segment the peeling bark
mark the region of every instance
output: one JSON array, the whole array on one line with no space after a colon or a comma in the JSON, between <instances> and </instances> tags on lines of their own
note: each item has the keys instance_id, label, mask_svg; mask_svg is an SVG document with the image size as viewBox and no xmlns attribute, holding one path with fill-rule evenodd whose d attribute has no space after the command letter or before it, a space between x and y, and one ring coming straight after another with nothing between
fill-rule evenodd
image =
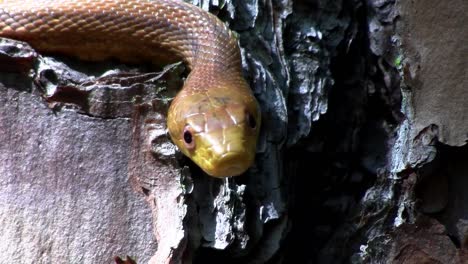
<instances>
[{"instance_id":1,"label":"peeling bark","mask_svg":"<svg viewBox=\"0 0 468 264\"><path fill-rule=\"evenodd\" d=\"M468 131L466 119L468 95L466 69L467 5L461 0L442 2L405 1L233 0L229 1L191 1L206 10L215 13L237 32L242 52L244 72L262 108L262 128L255 165L243 176L222 180L210 178L177 151L166 135L165 115L171 99L181 85L186 72L182 64L171 65L156 72L154 68L119 64L115 62L85 63L68 58L39 55L26 44L2 39L0 44L0 182L2 191L0 195L0 250L2 257L16 263L106 263L127 255L139 263L463 263L466 258L466 166Z\"/></svg>"}]
</instances>

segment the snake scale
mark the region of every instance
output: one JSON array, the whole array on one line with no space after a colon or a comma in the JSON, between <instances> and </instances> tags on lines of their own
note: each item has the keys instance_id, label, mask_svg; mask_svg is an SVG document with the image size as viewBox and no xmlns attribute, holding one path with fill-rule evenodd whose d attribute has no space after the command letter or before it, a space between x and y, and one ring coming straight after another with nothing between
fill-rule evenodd
<instances>
[{"instance_id":1,"label":"snake scale","mask_svg":"<svg viewBox=\"0 0 468 264\"><path fill-rule=\"evenodd\" d=\"M175 0L0 0L0 37L10 38L27 42L38 51L46 53L57 53L76 57L83 60L96 61L112 58L131 63L150 61L160 64L183 60L191 71L183 87L172 102L167 114L167 126L172 140L186 156L190 158L208 174L215 177L237 176L246 171L253 164L260 123L260 111L256 100L242 75L240 51L236 40L224 24L213 15L195 6Z\"/></svg>"}]
</instances>

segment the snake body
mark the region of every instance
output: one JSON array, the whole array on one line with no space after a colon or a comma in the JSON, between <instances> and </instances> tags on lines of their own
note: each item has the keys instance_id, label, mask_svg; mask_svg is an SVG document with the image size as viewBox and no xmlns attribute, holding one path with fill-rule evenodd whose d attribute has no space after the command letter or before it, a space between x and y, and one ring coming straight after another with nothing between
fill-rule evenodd
<instances>
[{"instance_id":1,"label":"snake body","mask_svg":"<svg viewBox=\"0 0 468 264\"><path fill-rule=\"evenodd\" d=\"M124 62L137 63L143 61L152 61L159 64L183 60L189 68L190 72L181 90L173 100L169 109L167 119L168 130L173 141L185 155L190 158L208 174L215 177L236 176L246 171L253 164L260 121L260 114L258 105L242 75L240 51L237 42L225 25L214 16L192 5L176 0L6 0L0 1L0 36L25 41L39 51L49 53L59 53L76 57L80 59L94 61L116 58Z\"/></svg>"}]
</instances>

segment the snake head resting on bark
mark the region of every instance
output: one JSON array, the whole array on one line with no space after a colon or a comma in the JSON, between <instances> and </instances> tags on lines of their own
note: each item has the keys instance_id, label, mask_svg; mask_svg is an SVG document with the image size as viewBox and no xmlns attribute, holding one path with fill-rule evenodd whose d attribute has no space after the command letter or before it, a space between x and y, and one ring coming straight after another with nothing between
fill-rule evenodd
<instances>
[{"instance_id":1,"label":"snake head resting on bark","mask_svg":"<svg viewBox=\"0 0 468 264\"><path fill-rule=\"evenodd\" d=\"M124 62L152 61L158 64L183 60L191 71L183 87L171 104L168 112L167 123L171 138L183 153L190 158L208 174L215 177L237 176L246 171L254 161L256 145L260 127L260 111L256 100L242 74L240 51L236 40L224 24L214 16L196 7L178 0L36 0L0 0L0 36L28 42L33 48L45 53L59 53L93 61L116 58Z\"/></svg>"}]
</instances>

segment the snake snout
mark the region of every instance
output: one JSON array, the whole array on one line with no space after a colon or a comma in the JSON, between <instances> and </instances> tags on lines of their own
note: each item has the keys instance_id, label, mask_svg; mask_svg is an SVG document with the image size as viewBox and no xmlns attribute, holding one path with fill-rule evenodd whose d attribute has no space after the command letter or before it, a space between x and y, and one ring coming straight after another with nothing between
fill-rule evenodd
<instances>
[{"instance_id":1,"label":"snake snout","mask_svg":"<svg viewBox=\"0 0 468 264\"><path fill-rule=\"evenodd\" d=\"M245 172L252 164L254 159L253 155L250 154L245 151L239 152L232 152L226 153L216 159L213 159L212 164L213 162L213 168L217 168L213 171L212 175L218 177L237 176Z\"/></svg>"}]
</instances>

